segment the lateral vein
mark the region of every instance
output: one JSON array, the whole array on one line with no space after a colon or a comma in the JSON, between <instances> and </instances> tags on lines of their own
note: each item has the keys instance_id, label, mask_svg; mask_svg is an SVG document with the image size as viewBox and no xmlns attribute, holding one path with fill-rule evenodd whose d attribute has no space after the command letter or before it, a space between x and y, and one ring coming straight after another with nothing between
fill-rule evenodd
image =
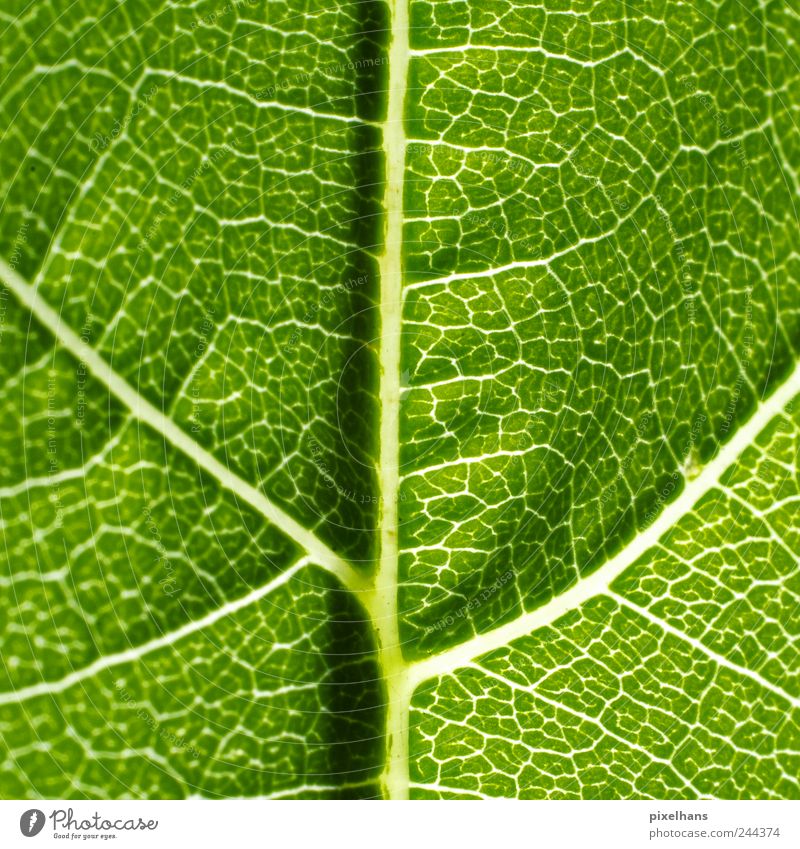
<instances>
[{"instance_id":1,"label":"lateral vein","mask_svg":"<svg viewBox=\"0 0 800 849\"><path fill-rule=\"evenodd\" d=\"M681 494L663 510L653 523L640 533L624 548L593 573L580 579L567 590L540 607L524 614L514 620L442 652L412 663L409 673L415 687L427 679L446 674L468 664L476 658L553 622L595 596L606 594L615 579L654 545L686 514L693 508L698 500L718 484L724 474L737 460L745 450L753 445L760 432L800 393L800 362L771 396L763 400L749 420L740 427L731 439L694 479L687 482Z\"/></svg>"},{"instance_id":2,"label":"lateral vein","mask_svg":"<svg viewBox=\"0 0 800 849\"><path fill-rule=\"evenodd\" d=\"M171 632L162 635L138 646L100 658L82 669L76 670L56 681L39 683L8 692L0 693L0 705L23 702L35 697L60 693L81 682L96 675L105 670L126 663L133 662L157 650L172 645L183 638L211 626L221 619L233 614L247 606L254 603L286 583L299 571L312 562L309 558L302 558L271 581L243 596L227 603L198 619L187 623Z\"/></svg>"},{"instance_id":3,"label":"lateral vein","mask_svg":"<svg viewBox=\"0 0 800 849\"><path fill-rule=\"evenodd\" d=\"M666 633L690 645L696 650L709 658L718 665L754 681L762 687L772 692L795 707L800 707L800 699L791 695L756 672L733 662L716 652L701 641L690 636L647 609L610 590L608 594L619 606L624 607L646 619Z\"/></svg>"},{"instance_id":4,"label":"lateral vein","mask_svg":"<svg viewBox=\"0 0 800 849\"><path fill-rule=\"evenodd\" d=\"M126 406L135 418L156 432L234 495L248 504L295 541L321 566L333 574L353 593L362 592L366 585L364 577L349 563L341 558L312 532L303 526L261 491L248 483L195 441L161 410L147 400L107 363L99 353L62 321L60 316L38 293L35 287L27 282L0 257L0 278L17 298L55 338L62 347L85 365L95 378L105 385L114 397Z\"/></svg>"}]
</instances>

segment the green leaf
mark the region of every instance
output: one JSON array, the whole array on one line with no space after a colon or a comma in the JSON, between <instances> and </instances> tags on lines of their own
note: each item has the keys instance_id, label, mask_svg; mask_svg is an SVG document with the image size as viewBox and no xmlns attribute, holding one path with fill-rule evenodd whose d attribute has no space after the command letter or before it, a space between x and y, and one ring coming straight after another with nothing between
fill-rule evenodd
<instances>
[{"instance_id":1,"label":"green leaf","mask_svg":"<svg viewBox=\"0 0 800 849\"><path fill-rule=\"evenodd\" d=\"M696 504L617 577L613 561L594 575L606 585L586 600L562 598L514 626L521 636L504 644L494 635L477 637L466 656L491 650L448 671L429 665L427 673L443 673L416 690L412 711L412 781L422 797L518 796L524 798L797 798L800 732L800 686L798 654L800 594L796 518L800 490L797 475L785 473L796 463L800 438L800 411L777 416Z\"/></svg>"},{"instance_id":2,"label":"green leaf","mask_svg":"<svg viewBox=\"0 0 800 849\"><path fill-rule=\"evenodd\" d=\"M3 14L0 239L1 568L0 797L233 797L797 798L800 794L800 578L798 574L800 273L797 11L773 0L751 13L739 4L413 0L285 3L103 3L51 9L16 2Z\"/></svg>"}]
</instances>

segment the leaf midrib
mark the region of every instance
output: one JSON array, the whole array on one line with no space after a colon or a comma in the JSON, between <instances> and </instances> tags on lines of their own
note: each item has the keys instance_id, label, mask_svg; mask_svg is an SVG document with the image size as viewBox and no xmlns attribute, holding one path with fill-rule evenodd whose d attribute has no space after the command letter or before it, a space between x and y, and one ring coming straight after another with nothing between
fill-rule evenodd
<instances>
[{"instance_id":1,"label":"leaf midrib","mask_svg":"<svg viewBox=\"0 0 800 849\"><path fill-rule=\"evenodd\" d=\"M358 571L260 491L230 470L126 382L90 345L83 341L15 270L0 257L0 278L18 299L55 338L59 345L79 361L140 421L155 431L235 496L251 506L301 546L309 554L267 584L174 631L138 646L101 658L63 678L0 694L0 704L17 702L40 695L62 691L108 667L133 660L176 641L257 600L290 578L303 565L313 562L330 572L366 606L378 643L379 661L387 689L387 765L383 780L385 792L393 799L408 796L408 712L413 691L423 682L469 665L474 659L552 623L596 595L614 595L608 590L615 579L656 543L714 487L719 487L722 476L755 441L761 430L800 393L800 362L768 398L763 398L749 420L740 427L716 455L651 524L605 564L544 605L505 624L427 658L409 663L403 660L397 625L397 498L399 449L398 434L400 379L399 361L401 277L402 180L387 166L387 248L381 261L382 374L381 393L381 452L378 472L382 490L381 556L375 579ZM405 147L401 125L387 117L387 162ZM796 707L800 701L746 668L726 661L725 665L753 679ZM402 114L402 90L390 115ZM709 658L714 653L698 642Z\"/></svg>"},{"instance_id":2,"label":"leaf midrib","mask_svg":"<svg viewBox=\"0 0 800 849\"><path fill-rule=\"evenodd\" d=\"M0 258L0 278L64 349L82 362L134 416L159 434L230 491L303 547L309 556L296 562L268 584L180 628L143 645L100 659L56 682L47 682L0 696L0 704L19 700L20 695L60 691L106 667L149 653L250 604L287 580L306 563L313 562L329 571L365 604L378 642L379 661L387 689L387 763L383 781L385 793L394 799L408 796L408 710L412 693L421 682L467 665L476 658L551 623L596 595L607 594L613 581L670 530L708 492L719 485L723 475L755 440L761 430L800 392L800 363L767 399L763 399L750 418L650 525L605 564L541 607L499 627L422 660L407 663L401 653L397 615L398 565L397 510L399 448L400 344L401 337L403 193L405 147L403 109L411 51L408 42L407 0L393 0L391 7L391 36L387 117L382 125L386 162L384 211L386 216L385 249L380 261L381 299L381 325L380 456L378 474L381 490L381 555L374 578L361 573L262 492L231 471L127 383L93 348L83 341L15 270ZM415 284L425 286L469 277L494 275L506 269L489 269L483 272L466 272ZM800 701L758 677L760 683L797 705ZM530 265L550 264L554 257L533 261ZM731 666L753 678L752 670Z\"/></svg>"},{"instance_id":3,"label":"leaf midrib","mask_svg":"<svg viewBox=\"0 0 800 849\"><path fill-rule=\"evenodd\" d=\"M398 597L398 505L400 448L399 443L399 418L401 387L401 357L403 275L402 256L404 218L403 199L406 144L404 120L404 106L408 81L409 39L407 0L391 0L388 89L386 117L382 129L385 174L384 199L385 228L383 252L379 259L380 289L380 449L378 475L380 499L380 555L373 588L364 601L377 641L378 661L383 677L386 702L384 740L386 751L382 783L384 795L391 799L407 799L409 794L408 749L410 699L408 665L403 655L399 632Z\"/></svg>"}]
</instances>

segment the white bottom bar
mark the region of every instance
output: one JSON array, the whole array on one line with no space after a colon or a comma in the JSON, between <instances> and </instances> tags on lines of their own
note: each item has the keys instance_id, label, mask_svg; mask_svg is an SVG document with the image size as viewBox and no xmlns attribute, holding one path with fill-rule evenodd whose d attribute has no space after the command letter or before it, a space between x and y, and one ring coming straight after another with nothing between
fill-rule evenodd
<instances>
[{"instance_id":1,"label":"white bottom bar","mask_svg":"<svg viewBox=\"0 0 800 849\"><path fill-rule=\"evenodd\" d=\"M526 802L421 802L385 804L371 802L297 801L126 801L120 802L0 801L0 846L20 846L82 844L168 848L182 847L325 847L331 849L502 849L573 847L620 849L650 847L771 847L789 849L800 847L800 802Z\"/></svg>"}]
</instances>

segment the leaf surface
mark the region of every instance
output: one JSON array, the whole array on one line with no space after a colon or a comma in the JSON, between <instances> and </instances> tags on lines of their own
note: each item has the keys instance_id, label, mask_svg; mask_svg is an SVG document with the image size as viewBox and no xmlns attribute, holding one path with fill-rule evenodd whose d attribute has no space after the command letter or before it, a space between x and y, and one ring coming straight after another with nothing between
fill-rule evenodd
<instances>
[{"instance_id":1,"label":"leaf surface","mask_svg":"<svg viewBox=\"0 0 800 849\"><path fill-rule=\"evenodd\" d=\"M4 415L0 493L3 666L0 670L0 795L7 797L268 797L797 798L800 766L798 463L800 371L797 96L800 20L793 4L588 3L418 0L217 4L73 4L55 12L17 2L3 14L0 240L0 400Z\"/></svg>"}]
</instances>

